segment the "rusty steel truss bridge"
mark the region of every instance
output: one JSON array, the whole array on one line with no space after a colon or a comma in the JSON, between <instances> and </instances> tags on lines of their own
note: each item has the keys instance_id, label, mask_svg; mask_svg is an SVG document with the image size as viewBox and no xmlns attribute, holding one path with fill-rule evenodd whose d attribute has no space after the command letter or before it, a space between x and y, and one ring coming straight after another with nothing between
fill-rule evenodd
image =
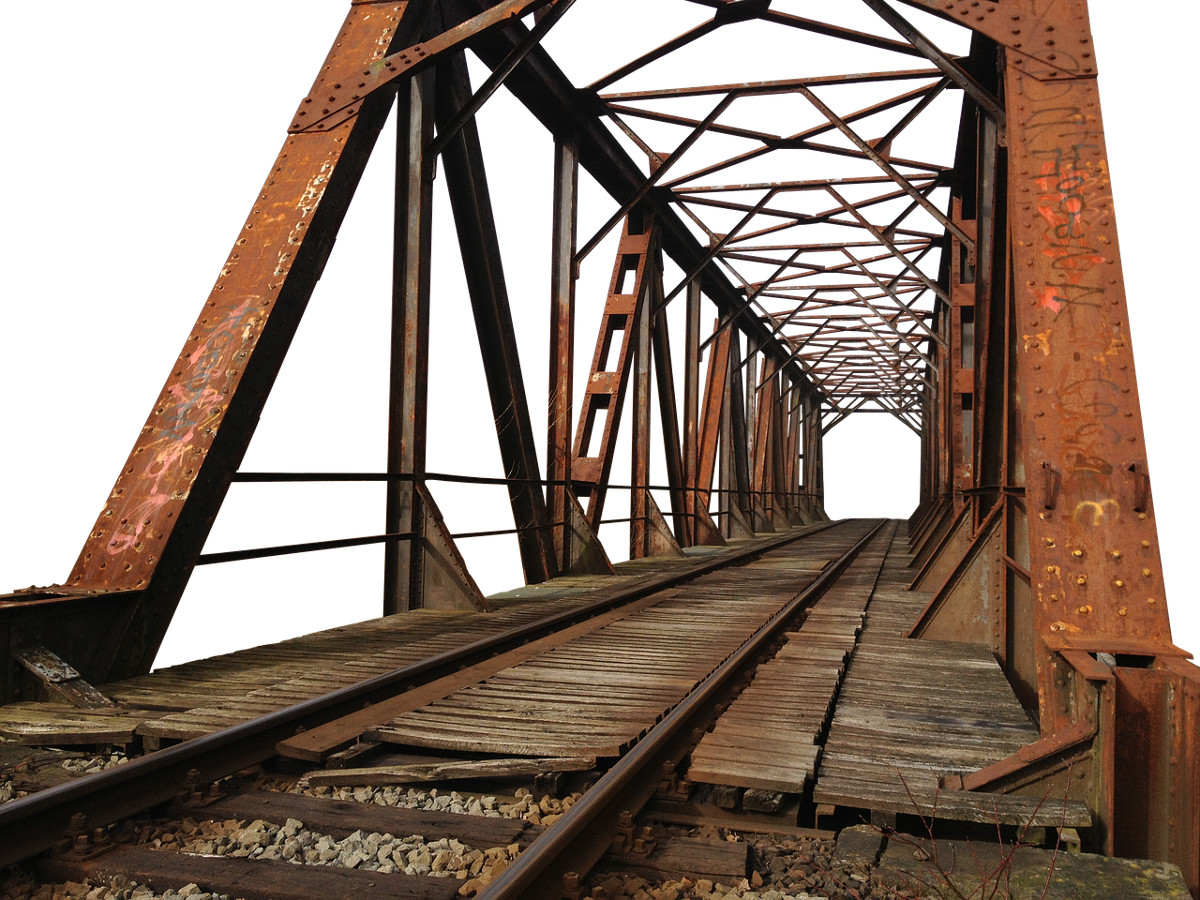
<instances>
[{"instance_id":1,"label":"rusty steel truss bridge","mask_svg":"<svg viewBox=\"0 0 1200 900\"><path fill-rule=\"evenodd\" d=\"M763 0L695 0L676 4L679 24L665 44L610 47L611 69L588 84L573 81L550 51L555 27L590 0L354 0L311 89L293 114L282 146L84 545L63 582L0 598L3 647L45 647L96 685L147 673L196 566L372 543L385 548L383 611L488 608L436 503L448 482L506 490L525 583L612 571L599 527L620 524L629 559L662 556L825 520L822 437L850 415L889 415L920 437L920 503L908 523L914 587L932 594L910 637L987 645L1041 736L975 779L975 787L1039 795L1058 785L1092 810L1097 851L1177 862L1194 894L1200 887L1200 671L1171 640L1086 0L866 0L826 4ZM252 472L240 464L377 139L393 111L398 118L387 467L377 472ZM435 174L448 194L504 476L443 471L427 452ZM518 100L553 140L549 322L535 335L515 327L489 182L505 175L487 162L474 117L501 88ZM204 542L233 483L374 481L387 496L378 534L208 554ZM585 332L576 321L579 265L616 242L598 330ZM737 58L782 37L804 49L778 62L779 78L740 78ZM529 398L519 351L549 334L548 397ZM607 213L583 227L578 201L584 172L612 198ZM13 659L3 668L6 699L26 676ZM486 66L485 78L468 76L467 52Z\"/></svg>"}]
</instances>

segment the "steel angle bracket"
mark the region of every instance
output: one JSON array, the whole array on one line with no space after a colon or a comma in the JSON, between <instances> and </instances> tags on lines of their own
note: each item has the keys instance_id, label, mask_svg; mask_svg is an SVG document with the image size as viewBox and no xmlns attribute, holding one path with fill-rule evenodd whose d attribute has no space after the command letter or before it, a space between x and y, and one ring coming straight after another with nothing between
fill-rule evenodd
<instances>
[{"instance_id":1,"label":"steel angle bracket","mask_svg":"<svg viewBox=\"0 0 1200 900\"><path fill-rule=\"evenodd\" d=\"M551 0L504 0L490 8L426 41L415 43L405 49L366 63L360 76L327 84L321 77L300 104L288 132L294 134L328 131L356 116L367 96L391 84L403 75L411 75L425 68L439 57L458 47L478 34L547 4Z\"/></svg>"}]
</instances>

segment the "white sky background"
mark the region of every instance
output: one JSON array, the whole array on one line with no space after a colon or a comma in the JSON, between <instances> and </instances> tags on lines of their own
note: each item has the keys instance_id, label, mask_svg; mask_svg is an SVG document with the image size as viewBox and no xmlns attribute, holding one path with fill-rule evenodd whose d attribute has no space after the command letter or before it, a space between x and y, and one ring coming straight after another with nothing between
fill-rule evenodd
<instances>
[{"instance_id":1,"label":"white sky background","mask_svg":"<svg viewBox=\"0 0 1200 900\"><path fill-rule=\"evenodd\" d=\"M65 2L47 10L34 4L6 4L0 12L0 71L11 97L0 144L5 183L0 290L0 407L0 590L64 580L282 141L288 118L307 89L347 9L343 0L216 0L203 4ZM1157 517L1176 642L1200 654L1200 619L1186 571L1198 494L1189 458L1194 445L1184 364L1196 352L1183 315L1195 296L1194 279L1176 273L1199 190L1182 157L1191 145L1182 102L1200 10L1175 3L1168 25L1129 15L1124 4L1093 0L1092 18ZM386 310L388 270L387 224L356 211L391 190L385 161L368 171L243 469L381 470L385 444ZM159 659L170 663L375 615L381 549L375 547L199 569ZM549 209L551 156L544 135L524 150L509 135L541 128L496 98L482 120L489 170L515 314L539 335L523 366L537 429L545 383L547 225L521 231L521 209ZM382 502L361 513L354 501L379 487L235 486L208 547L212 550L377 533L382 523ZM435 308L432 396L443 425L431 438L429 469L497 473L496 447L455 430L446 415L491 419L467 306L446 304ZM841 424L826 441L832 515L907 515L915 502L916 468L904 461L910 493L889 500L877 481L844 487L836 467L883 471L908 433L882 415ZM520 576L511 551L488 558L486 541L463 542L486 591L515 586ZM471 518L461 491L439 484L433 489L455 531L505 527L504 517ZM576 353L589 356L601 290L581 294ZM452 265L435 269L435 299L464 292ZM587 261L583 276L607 281L612 244ZM457 329L464 348L457 359L435 349ZM447 209L434 222L442 241L453 241ZM583 237L609 212L584 210ZM612 496L607 515L623 515L624 497ZM451 393L452 384L481 386Z\"/></svg>"}]
</instances>

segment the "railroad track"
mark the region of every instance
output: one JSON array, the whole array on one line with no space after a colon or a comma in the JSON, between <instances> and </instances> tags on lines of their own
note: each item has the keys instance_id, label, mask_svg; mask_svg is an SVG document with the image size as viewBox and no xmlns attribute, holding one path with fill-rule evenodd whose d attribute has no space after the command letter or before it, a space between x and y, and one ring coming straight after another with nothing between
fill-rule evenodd
<instances>
[{"instance_id":1,"label":"railroad track","mask_svg":"<svg viewBox=\"0 0 1200 900\"><path fill-rule=\"evenodd\" d=\"M646 848L631 817L663 790L686 793L686 773L680 765L750 679L755 667L781 646L781 638L874 541L877 549L888 542L883 522L850 521L801 530L636 583L603 599L236 726L147 754L118 767L0 805L0 865L6 866L53 850L40 864L47 877L106 879L121 873L155 887L193 882L242 897L383 896L446 897L459 895L459 878L427 878L425 872L466 863L464 879L487 874L475 887L486 898L560 897L616 843L635 855ZM440 777L523 776L538 772L578 771L588 788L547 813L548 826L522 820L395 808L262 790L261 782L240 790L229 776L260 766L329 766L332 760L347 768L312 777L312 782L397 781L440 766ZM230 821L258 823L262 839L276 847L281 829L290 829L277 860L206 856ZM385 871L292 863L296 856L319 863L344 852L347 839L363 844L349 853L372 852ZM185 829L145 824L149 811L189 823ZM140 820L115 832L144 843L111 843L107 825ZM424 755L422 762L387 754L397 745ZM363 833L393 835L391 844L363 837ZM299 829L324 844L303 846ZM166 852L187 845L191 854Z\"/></svg>"}]
</instances>

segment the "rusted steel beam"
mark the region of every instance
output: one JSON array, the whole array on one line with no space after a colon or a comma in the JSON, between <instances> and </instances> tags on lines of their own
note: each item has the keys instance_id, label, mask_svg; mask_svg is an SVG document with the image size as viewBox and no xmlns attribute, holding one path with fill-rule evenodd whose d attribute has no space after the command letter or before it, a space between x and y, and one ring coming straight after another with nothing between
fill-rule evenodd
<instances>
[{"instance_id":1,"label":"rusted steel beam","mask_svg":"<svg viewBox=\"0 0 1200 900\"><path fill-rule=\"evenodd\" d=\"M653 217L639 208L627 219L618 249L579 416L572 452L573 482L580 496L589 497L588 518L593 528L598 527L603 511L630 370L633 363L634 325L647 301L648 286L653 279L652 257L655 253L657 226Z\"/></svg>"},{"instance_id":2,"label":"rusted steel beam","mask_svg":"<svg viewBox=\"0 0 1200 900\"><path fill-rule=\"evenodd\" d=\"M677 403L669 334L665 313L661 312L652 321L651 336L660 423L663 435L665 462L670 490L673 531L677 541L683 546L690 546L688 508L685 472L680 440L679 412Z\"/></svg>"},{"instance_id":3,"label":"rusted steel beam","mask_svg":"<svg viewBox=\"0 0 1200 900\"><path fill-rule=\"evenodd\" d=\"M242 457L270 389L392 101L392 92L381 91L364 98L356 115L321 132L289 135L125 465L65 585L74 591L141 591L126 629L110 615L105 640L57 627L54 646L92 679L102 681L146 671L151 664L235 470ZM407 46L417 34L424 9L401 2L352 7L313 87L318 92L383 58L392 46Z\"/></svg>"},{"instance_id":4,"label":"rusted steel beam","mask_svg":"<svg viewBox=\"0 0 1200 900\"><path fill-rule=\"evenodd\" d=\"M773 496L774 490L774 477L772 437L777 401L777 389L774 366L770 360L763 359L760 379L761 385L753 391L756 407L756 422L753 451L752 491L767 520L774 522Z\"/></svg>"},{"instance_id":5,"label":"rusted steel beam","mask_svg":"<svg viewBox=\"0 0 1200 900\"><path fill-rule=\"evenodd\" d=\"M696 505L707 510L717 457L718 440L721 433L721 422L730 375L729 370L730 350L732 339L730 332L724 331L710 347L702 417L698 442L697 479L691 486L697 489ZM728 443L722 443L724 455L728 456ZM722 494L722 510L728 494ZM722 489L729 487L723 480L721 484Z\"/></svg>"},{"instance_id":6,"label":"rusted steel beam","mask_svg":"<svg viewBox=\"0 0 1200 900\"><path fill-rule=\"evenodd\" d=\"M1172 859L1189 874L1192 892L1200 891L1200 846L1193 832L1172 843L1159 826L1172 815L1161 783L1143 775L1160 767L1168 731L1185 725L1182 719L1159 718L1177 688L1157 672L1179 654L1170 639L1133 361L1086 1L1048 5L1021 0L971 11L965 23L999 43L1007 130L977 132L973 190L956 192L977 204L972 216L980 228L971 289L986 292L987 318L974 318L994 336L976 350L987 353L988 366L977 366L969 389L988 404L973 420L992 439L1008 441L1001 456L979 454L980 468L1002 474L1007 619L1003 657L1011 679L1027 701L1036 696L1043 734L1050 738L1078 726L1077 713L1063 701L1055 655L1083 651L1114 662L1115 683L1104 690L1099 712L1102 762L1086 774L1105 849ZM934 485L947 485L954 465L945 456L956 432L950 417L958 411L943 398L926 419L935 426ZM1173 791L1188 810L1200 805L1200 784L1184 778ZM943 308L938 329L960 347L963 321ZM957 18L960 5L905 0L948 18ZM987 257L1006 224L1008 260ZM952 376L956 360L939 351L939 368ZM1118 664L1122 657L1140 661L1132 668Z\"/></svg>"},{"instance_id":7,"label":"rusted steel beam","mask_svg":"<svg viewBox=\"0 0 1200 900\"><path fill-rule=\"evenodd\" d=\"M1030 504L1031 571L1036 572L1035 613L1042 638L1134 638L1164 643L1170 640L1143 435L1095 78L1081 71L1076 78L1019 54L1010 54L1005 81L1009 107L1010 220L1015 237L1012 264L1019 287L1015 290L1017 380L1021 387L1026 488ZM1075 47L1087 39L1086 22L1059 21L1057 39ZM1052 727L1056 714L1045 708L1042 727Z\"/></svg>"},{"instance_id":8,"label":"rusted steel beam","mask_svg":"<svg viewBox=\"0 0 1200 900\"><path fill-rule=\"evenodd\" d=\"M600 106L594 95L580 94L542 48L531 52L505 83L508 88L554 135L576 134L579 141L581 165L619 202L623 202L645 182L645 176L599 119ZM676 213L670 197L651 191L644 201L659 219L663 250L687 273L707 252L697 241L689 227ZM745 297L714 264L703 268L700 278L703 290L725 316L737 316L738 327L757 341L762 341L766 333L764 326L745 313ZM508 51L519 42L525 29L513 23L503 30L490 30L472 42L472 48L488 66L498 66ZM456 0L455 6L469 12L479 10L479 0ZM773 342L766 350L781 363L787 356L787 351ZM795 366L792 373L799 379L807 381L802 371Z\"/></svg>"},{"instance_id":9,"label":"rusted steel beam","mask_svg":"<svg viewBox=\"0 0 1200 900\"><path fill-rule=\"evenodd\" d=\"M426 166L425 153L433 133L433 72L416 76L401 88L398 106L393 259L393 305L388 422L389 431L387 469L389 474L411 473L414 480L388 481L386 492L385 533L416 532L425 514L414 482L425 473L428 369L430 256L432 233L432 169ZM383 610L385 615L423 606L423 548L415 541L386 543L383 585Z\"/></svg>"},{"instance_id":10,"label":"rusted steel beam","mask_svg":"<svg viewBox=\"0 0 1200 900\"><path fill-rule=\"evenodd\" d=\"M552 536L542 488L536 483L539 473L532 427L488 187L483 155L474 121L463 125L443 151L442 160L456 225L505 472L511 479L509 491L526 583L539 583L556 574ZM460 53L438 66L436 116L440 128L452 121L471 95L464 57Z\"/></svg>"},{"instance_id":11,"label":"rusted steel beam","mask_svg":"<svg viewBox=\"0 0 1200 900\"><path fill-rule=\"evenodd\" d=\"M356 70L363 65L347 68L339 73L342 77L317 82L298 108L289 131L293 133L310 133L329 130L357 115L368 98L377 93L391 94L388 88L401 78L424 70L442 55L455 50L476 35L509 22L526 12L546 4L549 0L500 0L487 6L477 15L448 27L439 27L427 40L407 46L395 40L387 55L362 61L366 66L361 73ZM375 0L354 0L353 5L374 5Z\"/></svg>"},{"instance_id":12,"label":"rusted steel beam","mask_svg":"<svg viewBox=\"0 0 1200 900\"><path fill-rule=\"evenodd\" d=\"M686 508L689 515L685 524L689 545L696 543L696 523L694 517L699 501L697 491L700 485L699 475L700 471L698 446L700 441L699 427L700 329L700 312L701 294L699 282L693 279L687 286L685 313L684 358L684 389L682 451L686 494ZM707 487L712 485L710 469ZM707 510L707 494L704 505ZM715 454L715 433L713 448Z\"/></svg>"},{"instance_id":13,"label":"rusted steel beam","mask_svg":"<svg viewBox=\"0 0 1200 900\"><path fill-rule=\"evenodd\" d=\"M578 188L578 153L573 140L559 140L555 145L551 263L551 281L548 422L546 469L547 475L547 505L553 529L559 572L571 571L573 531L565 526L572 513L568 493L572 478L573 390L575 296L576 281L573 260L576 244Z\"/></svg>"},{"instance_id":14,"label":"rusted steel beam","mask_svg":"<svg viewBox=\"0 0 1200 900\"><path fill-rule=\"evenodd\" d=\"M993 94L955 61L949 57L906 19L897 12L883 0L862 0L867 5L900 34L916 49L937 66L997 122L1004 124L1004 110Z\"/></svg>"},{"instance_id":15,"label":"rusted steel beam","mask_svg":"<svg viewBox=\"0 0 1200 900\"><path fill-rule=\"evenodd\" d=\"M821 409L822 405L819 397L809 395L804 402L802 426L803 430L803 484L807 500L813 505L815 512L823 516L824 484L823 473Z\"/></svg>"},{"instance_id":16,"label":"rusted steel beam","mask_svg":"<svg viewBox=\"0 0 1200 900\"><path fill-rule=\"evenodd\" d=\"M642 298L638 304L626 338L632 345L631 471L629 553L630 559L640 559L652 554L650 548L652 530L649 492L651 455L651 310L654 287L660 276L655 252L651 250L646 261L644 279L639 293Z\"/></svg>"},{"instance_id":17,"label":"rusted steel beam","mask_svg":"<svg viewBox=\"0 0 1200 900\"><path fill-rule=\"evenodd\" d=\"M727 451L731 459L732 491L731 511L735 509L745 516L749 516L752 510L751 476L747 440L748 434L747 421L749 416L745 406L741 360L741 339L735 335L731 343L728 370L728 383L725 389L725 399L723 417L727 420L729 441L723 441L723 452Z\"/></svg>"}]
</instances>

